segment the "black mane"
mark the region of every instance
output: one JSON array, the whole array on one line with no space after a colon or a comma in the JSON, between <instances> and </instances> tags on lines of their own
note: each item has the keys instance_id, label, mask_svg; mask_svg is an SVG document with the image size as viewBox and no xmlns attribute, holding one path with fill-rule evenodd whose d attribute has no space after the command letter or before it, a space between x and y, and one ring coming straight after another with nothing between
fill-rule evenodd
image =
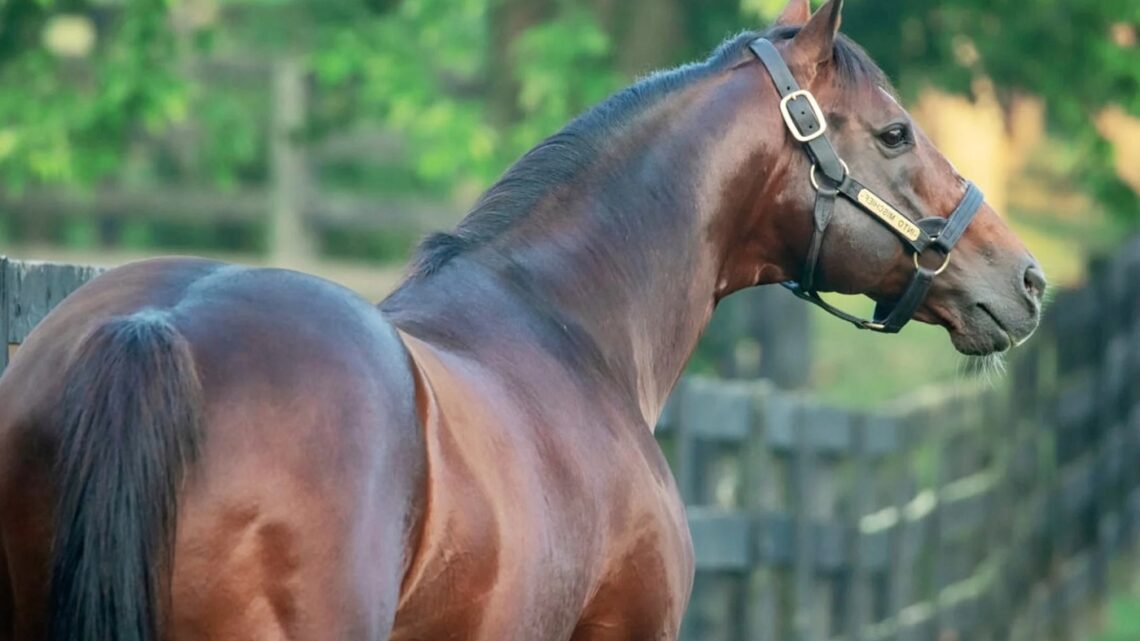
<instances>
[{"instance_id":1,"label":"black mane","mask_svg":"<svg viewBox=\"0 0 1140 641\"><path fill-rule=\"evenodd\" d=\"M791 39L800 28L776 26L762 32L744 32L726 40L706 60L651 74L579 116L558 132L525 154L486 192L453 231L431 234L421 244L411 265L410 279L434 274L453 258L485 244L498 237L529 212L555 189L570 182L592 163L602 145L636 117L668 95L701 79L734 67L752 57L749 43L760 37L776 40ZM884 74L862 48L841 34L835 43L834 56L839 81L848 87L871 83L891 90Z\"/></svg>"}]
</instances>

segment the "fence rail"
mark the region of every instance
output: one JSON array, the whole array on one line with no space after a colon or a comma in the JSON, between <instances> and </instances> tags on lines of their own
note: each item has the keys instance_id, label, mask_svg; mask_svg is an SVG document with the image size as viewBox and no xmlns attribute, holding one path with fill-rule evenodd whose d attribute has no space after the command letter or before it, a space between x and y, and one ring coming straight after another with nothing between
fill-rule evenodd
<instances>
[{"instance_id":1,"label":"fence rail","mask_svg":"<svg viewBox=\"0 0 1140 641\"><path fill-rule=\"evenodd\" d=\"M399 151L398 136L362 129L344 132L319 140L305 139L315 90L303 64L291 59L260 61L203 58L190 63L196 77L204 84L264 87L264 92L272 97L258 132L267 142L260 161L264 164L264 178L250 178L241 189L226 189L211 183L208 177L194 175L164 179L150 186L110 185L83 191L37 188L13 191L0 186L0 210L24 227L37 228L56 218L87 218L110 230L125 222L158 220L203 223L257 223L267 228L268 255L276 261L315 258L319 233L332 230L353 233L384 231L417 234L456 223L464 210L441 193L436 197L379 197L365 189L328 188L321 177L326 167L340 164L362 170ZM183 155L195 156L195 137L184 132L139 142L147 173L163 175L160 147L167 145L181 149ZM237 75L228 84L222 78ZM179 173L196 174L188 168Z\"/></svg>"},{"instance_id":2,"label":"fence rail","mask_svg":"<svg viewBox=\"0 0 1140 641\"><path fill-rule=\"evenodd\" d=\"M923 390L879 412L853 412L821 405L809 396L780 392L766 384L687 379L675 393L657 431L687 502L698 560L698 576L683 638L690 640L865 640L1086 639L1095 627L1114 565L1129 566L1140 526L1140 377L1140 239L1126 245L1114 259L1094 262L1088 284L1058 295L1035 339L1015 356L998 387L961 383L939 390Z\"/></svg>"},{"instance_id":3,"label":"fence rail","mask_svg":"<svg viewBox=\"0 0 1140 641\"><path fill-rule=\"evenodd\" d=\"M924 389L879 412L853 412L819 404L808 395L783 392L764 382L685 379L673 395L657 430L687 504L699 572L683 635L686 641L811 641L831 639L919 641L1081 639L1093 628L1115 563L1128 566L1140 524L1140 389L1140 239L1126 245L1115 258L1093 264L1088 284L1057 296L1037 337L1015 358L999 388L963 384L939 390ZM98 271L87 267L0 260L0 336L19 344L51 308ZM7 363L7 350L0 350L0 371Z\"/></svg>"}]
</instances>

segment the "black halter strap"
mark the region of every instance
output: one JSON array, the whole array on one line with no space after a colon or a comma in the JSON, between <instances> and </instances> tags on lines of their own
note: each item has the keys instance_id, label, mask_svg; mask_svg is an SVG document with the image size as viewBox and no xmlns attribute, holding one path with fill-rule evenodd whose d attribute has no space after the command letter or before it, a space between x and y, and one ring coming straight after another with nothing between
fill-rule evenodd
<instances>
[{"instance_id":1,"label":"black halter strap","mask_svg":"<svg viewBox=\"0 0 1140 641\"><path fill-rule=\"evenodd\" d=\"M909 322L928 293L934 278L949 266L951 251L974 218L984 199L980 190L972 183L967 183L965 194L948 218L932 217L914 222L852 177L826 136L827 122L813 95L800 87L776 47L769 40L761 38L752 42L749 47L766 67L781 97L780 110L789 132L802 145L812 162L811 181L817 192L813 215L814 228L800 282L782 283L794 294L861 328L886 333L896 333ZM899 237L913 254L916 272L906 290L895 303L878 303L872 321L845 312L824 301L815 289L816 271L825 231L831 220L836 200L840 195L870 215ZM920 263L919 256L931 247L945 255L942 264L936 269L929 269Z\"/></svg>"}]
</instances>

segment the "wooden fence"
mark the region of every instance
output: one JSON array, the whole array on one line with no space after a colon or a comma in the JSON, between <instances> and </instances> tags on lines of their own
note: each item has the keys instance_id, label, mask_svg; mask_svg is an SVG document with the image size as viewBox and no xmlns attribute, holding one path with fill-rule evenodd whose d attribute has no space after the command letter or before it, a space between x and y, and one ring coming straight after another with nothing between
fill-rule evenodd
<instances>
[{"instance_id":1,"label":"wooden fence","mask_svg":"<svg viewBox=\"0 0 1140 641\"><path fill-rule=\"evenodd\" d=\"M1015 355L1009 373L993 386L960 383L941 390L920 390L880 412L853 412L820 405L809 396L781 392L764 383L686 379L674 395L658 430L685 497L698 560L698 578L686 622L685 641L865 640L936 641L1087 639L1096 627L1111 574L1129 575L1140 523L1140 239L1136 239L1111 260L1094 263L1086 286L1057 294L1036 337ZM875 376L874 366L851 375Z\"/></svg>"},{"instance_id":2,"label":"wooden fence","mask_svg":"<svg viewBox=\"0 0 1140 641\"><path fill-rule=\"evenodd\" d=\"M343 165L361 169L398 151L398 137L379 131L350 131L321 140L305 140L314 84L301 62L284 58L272 60L195 60L193 76L205 84L259 87L270 97L261 134L266 140L264 179L247 179L239 189L224 189L198 178L190 180L168 180L146 187L110 184L83 191L35 187L14 192L0 185L0 211L28 227L38 228L59 217L85 217L100 224L101 228L117 229L127 221L152 220L223 224L239 223L265 225L269 258L275 262L310 262L316 255L319 234L333 230L355 233L376 231L401 232L411 236L456 223L464 211L442 193L437 199L380 197L359 189L338 189L326 187L320 178L325 167ZM178 147L195 147L195 136L183 133L170 140L146 139L139 148L158 157L159 142ZM162 164L152 158L146 162L148 173L162 173L154 165Z\"/></svg>"},{"instance_id":3,"label":"wooden fence","mask_svg":"<svg viewBox=\"0 0 1140 641\"><path fill-rule=\"evenodd\" d=\"M685 379L669 403L658 432L686 500L699 570L683 636L686 641L814 641L826 639L924 641L1083 639L1094 627L1114 566L1131 572L1131 553L1140 524L1140 402L1140 239L1125 246L1116 258L1094 264L1087 286L1058 294L1037 337L1013 361L998 388L961 384L942 390L920 390L880 412L853 412L820 405L809 396L780 391L764 382ZM97 272L91 268L0 260L0 336L17 345L48 310ZM8 350L0 350L0 371L7 364Z\"/></svg>"}]
</instances>

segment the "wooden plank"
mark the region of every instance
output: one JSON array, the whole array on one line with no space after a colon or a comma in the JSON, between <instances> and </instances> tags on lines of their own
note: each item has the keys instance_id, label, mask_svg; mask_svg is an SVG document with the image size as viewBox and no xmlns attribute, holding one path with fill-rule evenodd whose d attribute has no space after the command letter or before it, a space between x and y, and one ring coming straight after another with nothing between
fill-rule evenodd
<instances>
[{"instance_id":1,"label":"wooden plank","mask_svg":"<svg viewBox=\"0 0 1140 641\"><path fill-rule=\"evenodd\" d=\"M808 451L803 454L811 466L810 483L805 493L806 503L804 512L808 517L811 544L812 548L811 603L813 629L811 638L831 638L842 633L843 606L845 602L842 595L850 591L847 586L848 532L851 528L846 525L840 507L844 492L841 476L852 449L853 422L851 413L815 403L805 403L800 414L800 429L806 437ZM825 433L837 433L845 435L847 442L841 445L835 442L828 446L827 441L818 436ZM839 522L841 527L822 529L815 527L817 522ZM828 450L837 453L831 456L822 456L816 446L821 443ZM830 572L818 573L817 568L830 568Z\"/></svg>"},{"instance_id":2,"label":"wooden plank","mask_svg":"<svg viewBox=\"0 0 1140 641\"><path fill-rule=\"evenodd\" d=\"M750 382L717 380L700 377L693 377L687 381L683 391L684 398L679 408L681 421L692 438L738 443L747 439L751 434L755 416L755 384Z\"/></svg>"},{"instance_id":3,"label":"wooden plank","mask_svg":"<svg viewBox=\"0 0 1140 641\"><path fill-rule=\"evenodd\" d=\"M991 502L997 476L989 471L956 481L940 490L940 504L942 515L941 535L944 540L952 540L977 537L985 524L991 517Z\"/></svg>"},{"instance_id":4,"label":"wooden plank","mask_svg":"<svg viewBox=\"0 0 1140 641\"><path fill-rule=\"evenodd\" d=\"M1129 409L1129 399L1127 393L1133 381L1129 376L1128 369L1129 347L1129 335L1122 332L1111 337L1104 351L1098 386L1099 398L1095 401L1102 412L1102 420L1116 422L1126 419Z\"/></svg>"},{"instance_id":5,"label":"wooden plank","mask_svg":"<svg viewBox=\"0 0 1140 641\"><path fill-rule=\"evenodd\" d=\"M275 64L273 76L273 126L271 139L270 168L272 195L270 214L269 254L275 262L311 259L315 254L312 235L306 225L303 208L309 194L311 179L306 157L299 140L306 118L305 70L298 60L286 56Z\"/></svg>"},{"instance_id":6,"label":"wooden plank","mask_svg":"<svg viewBox=\"0 0 1140 641\"><path fill-rule=\"evenodd\" d=\"M669 396L657 421L655 432L658 435L668 434L674 431L680 415L679 411L680 395L680 391L684 385L684 381L681 381L673 392Z\"/></svg>"},{"instance_id":7,"label":"wooden plank","mask_svg":"<svg viewBox=\"0 0 1140 641\"><path fill-rule=\"evenodd\" d=\"M232 192L210 192L194 186L166 185L161 188L136 189L106 188L97 190L92 194L82 194L60 190L30 190L17 198L0 190L0 208L11 215L26 219L56 218L64 214L80 213L97 219L120 220L161 218L168 221L249 223L266 220L270 213L273 192L260 186ZM463 214L445 204L403 199L381 198L328 191L310 193L302 204L306 223L320 230L347 229L365 231L381 231L398 227L425 231L453 225Z\"/></svg>"},{"instance_id":8,"label":"wooden plank","mask_svg":"<svg viewBox=\"0 0 1140 641\"><path fill-rule=\"evenodd\" d=\"M778 568L792 568L796 565L800 521L795 515L780 511L771 511L761 515L757 521L754 544L757 561L767 566ZM808 518L808 527L811 531L813 568L812 572L817 575L832 575L850 571L852 560L850 549L853 538L852 529L847 522L835 519ZM869 537L868 549L875 548L865 554L870 555L869 566L871 570L883 570L886 566L885 551L887 530Z\"/></svg>"},{"instance_id":9,"label":"wooden plank","mask_svg":"<svg viewBox=\"0 0 1140 641\"><path fill-rule=\"evenodd\" d=\"M855 526L851 531L850 540L846 549L850 559L850 584L846 592L846 612L845 631L847 638L853 641L862 641L864 628L871 622L873 591L869 564L865 554L864 533L861 527ZM867 417L856 417L853 423L852 478L851 498L846 519L849 523L859 524L872 510L869 432L877 426Z\"/></svg>"},{"instance_id":10,"label":"wooden plank","mask_svg":"<svg viewBox=\"0 0 1140 641\"><path fill-rule=\"evenodd\" d=\"M767 442L776 454L795 458L806 447L810 448L816 456L838 457L847 455L850 451L852 442L851 426L846 413L835 408L800 401L799 406L808 410L812 416L812 420L805 423L780 420L773 421L766 433ZM892 444L884 443L881 447L886 448ZM885 434L884 439L890 438Z\"/></svg>"},{"instance_id":11,"label":"wooden plank","mask_svg":"<svg viewBox=\"0 0 1140 641\"><path fill-rule=\"evenodd\" d=\"M265 190L257 189L226 193L204 191L198 188L169 185L161 189L145 190L98 189L91 194L81 194L58 189L44 190L30 190L16 197L0 189L0 208L10 215L31 219L54 218L66 213L82 213L101 219L124 219L162 216L162 220L191 221L251 221L264 219L268 211L268 194Z\"/></svg>"},{"instance_id":12,"label":"wooden plank","mask_svg":"<svg viewBox=\"0 0 1140 641\"><path fill-rule=\"evenodd\" d=\"M1092 457L1087 457L1079 462L1067 466L1063 473L1059 490L1059 496L1060 506L1065 516L1072 517L1087 509L1095 496L1096 484L1095 468Z\"/></svg>"},{"instance_id":13,"label":"wooden plank","mask_svg":"<svg viewBox=\"0 0 1140 641\"><path fill-rule=\"evenodd\" d=\"M887 576L885 616L890 619L896 619L906 606L911 603L910 585L907 574L910 569L902 550L907 525L904 517L905 507L912 494L912 484L909 475L909 469L904 463L907 455L903 454L895 458L889 471L891 481L889 489L892 493L893 505L883 511L873 519L869 517L861 522L861 529L887 532L889 554ZM875 520L881 520L882 524L871 522Z\"/></svg>"},{"instance_id":14,"label":"wooden plank","mask_svg":"<svg viewBox=\"0 0 1140 641\"><path fill-rule=\"evenodd\" d=\"M896 612L900 612L917 603L921 602L926 594L925 586L919 575L919 563L932 538L936 534L933 530L938 504L937 493L927 490L920 493L902 508L902 518L898 523L895 553L892 570L895 574L893 600L897 608Z\"/></svg>"},{"instance_id":15,"label":"wooden plank","mask_svg":"<svg viewBox=\"0 0 1140 641\"><path fill-rule=\"evenodd\" d=\"M701 506L688 506L687 511L689 527L692 536L697 568L702 571L719 571L742 572L751 570L754 565L753 552L753 525L751 517L742 511L728 511Z\"/></svg>"},{"instance_id":16,"label":"wooden plank","mask_svg":"<svg viewBox=\"0 0 1140 641\"><path fill-rule=\"evenodd\" d=\"M11 334L9 328L8 278L7 274L10 262L7 257L0 255L0 375L2 375L9 362L9 345L13 342L8 339Z\"/></svg>"},{"instance_id":17,"label":"wooden plank","mask_svg":"<svg viewBox=\"0 0 1140 641\"><path fill-rule=\"evenodd\" d=\"M679 397L677 413L682 419L676 422L674 437L674 445L675 457L673 473L677 482L679 491L686 506L692 505L696 499L697 488L696 484L699 477L696 443L691 433L692 425L683 419L687 414L684 410L684 406L688 399L686 389L693 381L689 379L682 379L672 394Z\"/></svg>"},{"instance_id":18,"label":"wooden plank","mask_svg":"<svg viewBox=\"0 0 1140 641\"><path fill-rule=\"evenodd\" d=\"M772 492L773 466L769 460L768 449L764 443L764 425L755 419L749 426L749 437L743 444L743 469L740 498L742 509L747 512L756 530L751 542L754 565L749 570L743 588L744 592L739 615L743 638L752 641L776 641L779 637L780 618L776 605L776 593L779 588L779 579L773 568L760 561L759 537L758 530L764 526L763 513L776 507ZM757 387L752 394L752 415L759 416L774 391L770 386Z\"/></svg>"},{"instance_id":19,"label":"wooden plank","mask_svg":"<svg viewBox=\"0 0 1140 641\"><path fill-rule=\"evenodd\" d=\"M1009 403L1010 396L996 393L989 395L990 400L982 419L984 425L1009 425L1009 430L983 430L989 451L989 467L994 477L994 483L989 493L987 509L992 518L984 519L981 539L977 543L984 557L984 562L993 566L992 580L978 606L979 632L980 638L997 639L1009 639L1012 622L1015 614L1009 583L1011 572L1011 542L1016 518L1017 504L1013 490L1014 464L1024 464L1024 456L1017 458L1013 449L1026 442L1020 424L1012 419L1013 408Z\"/></svg>"},{"instance_id":20,"label":"wooden plank","mask_svg":"<svg viewBox=\"0 0 1140 641\"><path fill-rule=\"evenodd\" d=\"M1089 438L1094 428L1094 423L1097 417L1096 392L1095 384L1091 377L1084 377L1079 382L1066 386L1058 395L1054 411L1057 436L1057 445L1058 463L1064 464L1078 457L1088 450Z\"/></svg>"},{"instance_id":21,"label":"wooden plank","mask_svg":"<svg viewBox=\"0 0 1140 641\"><path fill-rule=\"evenodd\" d=\"M754 565L747 577L741 617L743 641L777 641L781 625L779 604L782 573L771 564L762 562L759 530L765 526L763 514L775 512L782 507L782 493L777 491L778 466L771 460L771 454L764 437L765 426L762 421L754 420L750 426L750 436L745 442L743 459L744 463L741 497L742 507L750 516L757 531L752 542ZM766 405L772 401L775 391L771 386L757 385L753 392L753 416L762 416Z\"/></svg>"},{"instance_id":22,"label":"wooden plank","mask_svg":"<svg viewBox=\"0 0 1140 641\"><path fill-rule=\"evenodd\" d=\"M899 421L893 417L882 415L872 415L864 417L864 426L862 432L864 456L876 459L894 454L901 448L902 440Z\"/></svg>"},{"instance_id":23,"label":"wooden plank","mask_svg":"<svg viewBox=\"0 0 1140 641\"><path fill-rule=\"evenodd\" d=\"M1064 372L1075 372L1093 365L1096 361L1098 325L1101 314L1100 304L1091 286L1078 289L1062 290L1051 307L1053 321L1057 334L1065 339L1057 341L1059 369Z\"/></svg>"},{"instance_id":24,"label":"wooden plank","mask_svg":"<svg viewBox=\"0 0 1140 641\"><path fill-rule=\"evenodd\" d=\"M1039 466L1040 448L1038 436L1034 433L1024 434L1020 433L1014 436L1014 440L1009 449L1009 459L1006 464L1007 479L1014 491L1019 490L1028 491L1041 482Z\"/></svg>"},{"instance_id":25,"label":"wooden plank","mask_svg":"<svg viewBox=\"0 0 1140 641\"><path fill-rule=\"evenodd\" d=\"M811 509L812 487L816 471L816 450L810 436L813 431L800 420L802 408L797 412L794 430L796 437L796 450L793 456L793 471L790 492L795 524L795 549L793 563L794 599L793 633L795 641L809 641L826 638L815 615L814 585L815 541Z\"/></svg>"},{"instance_id":26,"label":"wooden plank","mask_svg":"<svg viewBox=\"0 0 1140 641\"><path fill-rule=\"evenodd\" d=\"M8 261L4 274L8 313L7 318L7 343L22 343L40 321L57 305L74 291L104 270L92 267L21 261Z\"/></svg>"},{"instance_id":27,"label":"wooden plank","mask_svg":"<svg viewBox=\"0 0 1140 641\"><path fill-rule=\"evenodd\" d=\"M901 641L937 641L937 622L935 609L928 603L920 603L906 608L898 614L897 621L896 640Z\"/></svg>"},{"instance_id":28,"label":"wooden plank","mask_svg":"<svg viewBox=\"0 0 1140 641\"><path fill-rule=\"evenodd\" d=\"M855 534L854 519L849 519L849 502L848 495L850 491L849 458L820 458L821 470L816 485L815 520L838 523L840 527L825 529L815 529L816 551L816 568L826 568L824 572L817 571L815 585L817 610L821 627L829 639L843 634L849 610L848 594L852 591L852 565L857 557L855 548L858 544ZM850 415L845 415L845 421L850 424Z\"/></svg>"}]
</instances>

